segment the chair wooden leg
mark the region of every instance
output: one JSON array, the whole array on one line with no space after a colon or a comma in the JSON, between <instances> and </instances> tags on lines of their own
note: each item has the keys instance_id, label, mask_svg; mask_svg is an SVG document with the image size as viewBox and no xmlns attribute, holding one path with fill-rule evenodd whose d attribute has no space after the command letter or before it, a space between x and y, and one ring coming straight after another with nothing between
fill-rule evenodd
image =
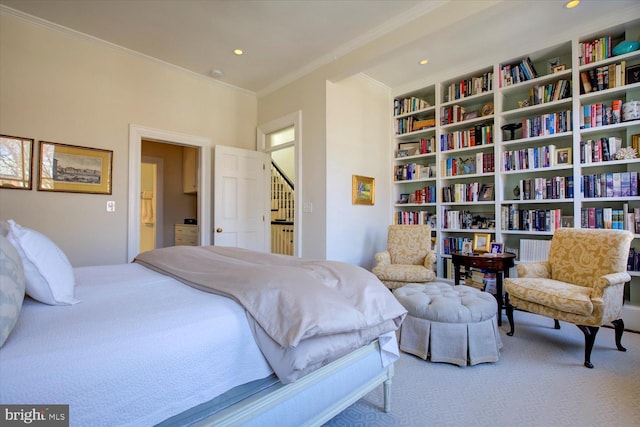
<instances>
[{"instance_id":1,"label":"chair wooden leg","mask_svg":"<svg viewBox=\"0 0 640 427\"><path fill-rule=\"evenodd\" d=\"M556 319L554 319L554 328L556 329L560 329L560 325L558 320Z\"/></svg>"},{"instance_id":2,"label":"chair wooden leg","mask_svg":"<svg viewBox=\"0 0 640 427\"><path fill-rule=\"evenodd\" d=\"M591 352L595 341L596 335L599 330L599 327L579 325L576 326L582 331L585 336L585 360L584 365L588 368L593 368L593 364L591 363L590 358Z\"/></svg>"},{"instance_id":3,"label":"chair wooden leg","mask_svg":"<svg viewBox=\"0 0 640 427\"><path fill-rule=\"evenodd\" d=\"M621 341L622 335L624 331L624 323L622 319L619 319L612 321L613 326L614 324L615 330L615 340L617 348L620 351L626 351L626 348L621 345Z\"/></svg>"},{"instance_id":4,"label":"chair wooden leg","mask_svg":"<svg viewBox=\"0 0 640 427\"><path fill-rule=\"evenodd\" d=\"M509 323L510 327L510 331L506 333L509 336L513 336L514 332L514 324L513 311L514 309L510 302L508 293L505 293L505 309L506 313Z\"/></svg>"}]
</instances>

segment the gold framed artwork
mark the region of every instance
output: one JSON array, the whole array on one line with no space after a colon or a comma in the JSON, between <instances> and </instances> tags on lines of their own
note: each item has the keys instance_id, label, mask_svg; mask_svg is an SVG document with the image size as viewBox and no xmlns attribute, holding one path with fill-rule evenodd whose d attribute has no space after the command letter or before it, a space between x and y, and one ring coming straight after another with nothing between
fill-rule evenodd
<instances>
[{"instance_id":1,"label":"gold framed artwork","mask_svg":"<svg viewBox=\"0 0 640 427\"><path fill-rule=\"evenodd\" d=\"M39 151L40 159L38 191L49 191L98 194L112 194L112 163L113 151L86 147L75 146L50 142L40 141Z\"/></svg>"},{"instance_id":2,"label":"gold framed artwork","mask_svg":"<svg viewBox=\"0 0 640 427\"><path fill-rule=\"evenodd\" d=\"M34 141L33 139L4 135L0 135L0 188L17 189L29 190L32 189L33 149Z\"/></svg>"},{"instance_id":3,"label":"gold framed artwork","mask_svg":"<svg viewBox=\"0 0 640 427\"><path fill-rule=\"evenodd\" d=\"M352 204L357 205L374 205L375 199L375 178L367 177L356 175L352 175Z\"/></svg>"},{"instance_id":4,"label":"gold framed artwork","mask_svg":"<svg viewBox=\"0 0 640 427\"><path fill-rule=\"evenodd\" d=\"M487 233L474 233L473 247L473 251L481 253L488 252L490 251L491 235Z\"/></svg>"},{"instance_id":5,"label":"gold framed artwork","mask_svg":"<svg viewBox=\"0 0 640 427\"><path fill-rule=\"evenodd\" d=\"M570 148L563 148L561 149L556 149L556 165L571 164L572 164L572 149Z\"/></svg>"}]
</instances>

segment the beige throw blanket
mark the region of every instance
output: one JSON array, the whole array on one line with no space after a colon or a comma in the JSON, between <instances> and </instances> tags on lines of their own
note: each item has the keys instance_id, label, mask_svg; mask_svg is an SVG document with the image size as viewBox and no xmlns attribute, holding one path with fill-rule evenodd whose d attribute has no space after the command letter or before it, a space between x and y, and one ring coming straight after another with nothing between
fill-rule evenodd
<instances>
[{"instance_id":1,"label":"beige throw blanket","mask_svg":"<svg viewBox=\"0 0 640 427\"><path fill-rule=\"evenodd\" d=\"M209 246L203 247L178 246L153 250L138 255L135 261L196 288L233 298L247 310L259 346L283 383L290 382L400 326L407 312L374 275L358 266L332 261L307 260L288 256L276 255L236 248Z\"/></svg>"}]
</instances>

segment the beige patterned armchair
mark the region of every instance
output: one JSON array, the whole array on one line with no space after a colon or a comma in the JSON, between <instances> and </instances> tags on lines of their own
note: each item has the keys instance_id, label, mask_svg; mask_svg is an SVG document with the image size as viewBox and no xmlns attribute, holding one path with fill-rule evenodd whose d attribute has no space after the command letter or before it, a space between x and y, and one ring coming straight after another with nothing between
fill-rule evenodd
<instances>
[{"instance_id":1,"label":"beige patterned armchair","mask_svg":"<svg viewBox=\"0 0 640 427\"><path fill-rule=\"evenodd\" d=\"M506 308L511 330L506 335L514 335L513 307L555 319L556 330L560 328L558 320L576 324L585 335L585 367L593 368L590 357L596 335L601 325L610 322L615 326L615 339L618 350L626 351L621 342L624 325L621 315L624 285L631 278L626 271L630 244L633 238L632 232L622 230L560 228L553 234L548 261L543 262L517 265L518 278L505 278Z\"/></svg>"},{"instance_id":2,"label":"beige patterned armchair","mask_svg":"<svg viewBox=\"0 0 640 427\"><path fill-rule=\"evenodd\" d=\"M391 225L388 230L387 247L386 251L375 254L376 265L372 271L388 288L392 290L403 286L408 283L423 283L435 280L435 273L432 267L436 260L435 254L432 249L431 226L427 225Z\"/></svg>"}]
</instances>

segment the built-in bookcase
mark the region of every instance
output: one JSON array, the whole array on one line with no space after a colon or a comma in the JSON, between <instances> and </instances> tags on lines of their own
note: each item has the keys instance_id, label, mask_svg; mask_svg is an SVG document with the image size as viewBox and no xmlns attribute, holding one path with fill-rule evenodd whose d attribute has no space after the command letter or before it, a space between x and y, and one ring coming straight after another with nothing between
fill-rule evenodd
<instances>
[{"instance_id":1,"label":"built-in bookcase","mask_svg":"<svg viewBox=\"0 0 640 427\"><path fill-rule=\"evenodd\" d=\"M623 227L635 232L633 247L638 255L630 261L631 282L625 292L625 320L629 327L640 331L640 270L640 241L640 154L638 144L640 137L640 120L624 120L623 104L640 99L640 81L629 80L629 69L640 68L640 50L615 56L610 52L620 41L640 39L640 19L576 38L535 52L529 52L398 96L394 100L393 115L395 123L393 174L393 223L429 223L433 225L438 259L438 275L445 278L449 274L450 250L465 239L472 240L475 233L488 233L507 248L520 248L523 241L527 247L549 248L535 241L549 241L557 227ZM636 159L619 159L621 150L635 148Z\"/></svg>"}]
</instances>

